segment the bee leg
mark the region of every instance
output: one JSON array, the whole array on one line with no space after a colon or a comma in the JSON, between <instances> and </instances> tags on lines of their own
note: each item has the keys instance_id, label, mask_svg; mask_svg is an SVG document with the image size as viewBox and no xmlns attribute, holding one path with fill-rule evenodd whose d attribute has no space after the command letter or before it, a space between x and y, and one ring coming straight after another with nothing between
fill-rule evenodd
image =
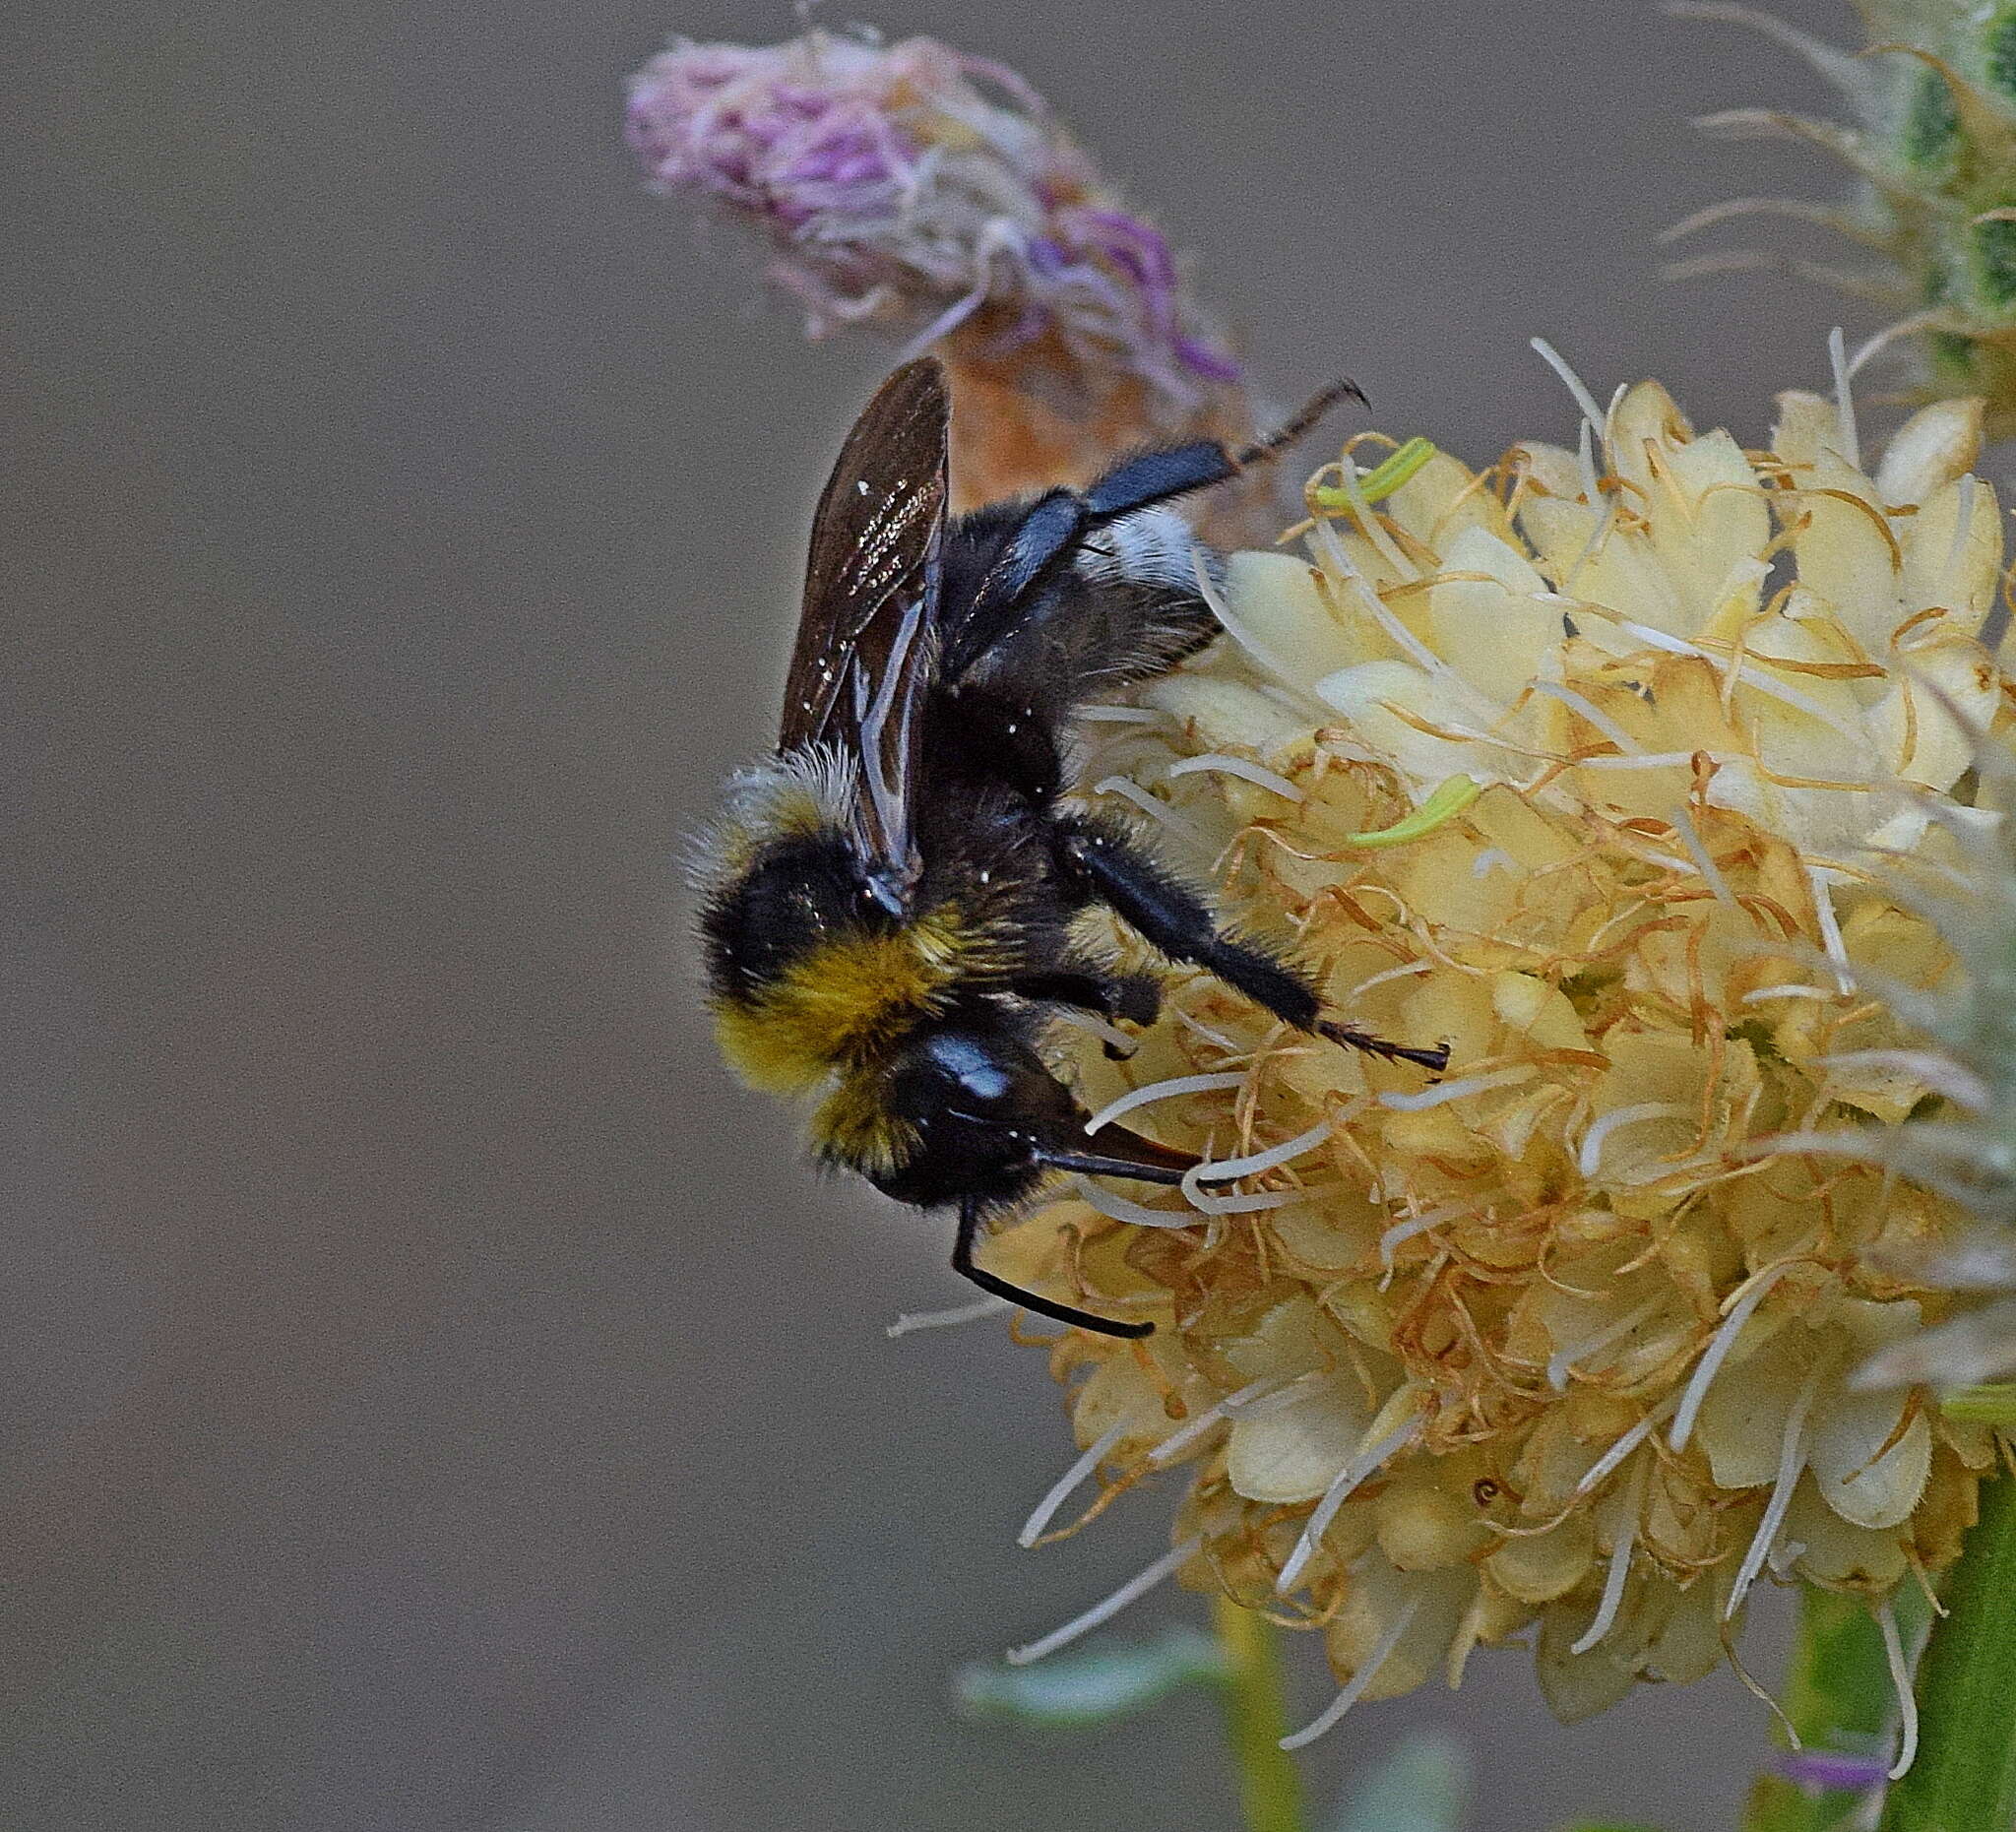
<instances>
[{"instance_id":1,"label":"bee leg","mask_svg":"<svg viewBox=\"0 0 2016 1832\"><path fill-rule=\"evenodd\" d=\"M1126 459L1095 479L1083 494L1088 527L1096 527L1239 474L1250 466L1270 461L1308 432L1331 410L1347 399L1364 404L1365 398L1355 384L1345 379L1325 387L1283 426L1235 454L1214 441L1197 441Z\"/></svg>"},{"instance_id":2,"label":"bee leg","mask_svg":"<svg viewBox=\"0 0 2016 1832\"><path fill-rule=\"evenodd\" d=\"M1376 1055L1410 1061L1438 1072L1447 1066L1447 1048L1423 1049L1395 1043L1324 1015L1320 996L1298 971L1263 948L1220 934L1208 906L1140 850L1123 831L1097 820L1065 815L1053 820L1057 846L1065 870L1168 958L1199 965L1292 1026Z\"/></svg>"},{"instance_id":3,"label":"bee leg","mask_svg":"<svg viewBox=\"0 0 2016 1832\"><path fill-rule=\"evenodd\" d=\"M952 1256L953 1269L982 1290L1057 1321L1112 1337L1138 1339L1152 1334L1154 1325L1148 1322L1130 1323L1102 1317L1024 1290L978 1267L974 1260L975 1244L982 1217L979 1205L972 1200L963 1202Z\"/></svg>"},{"instance_id":4,"label":"bee leg","mask_svg":"<svg viewBox=\"0 0 2016 1832\"><path fill-rule=\"evenodd\" d=\"M1023 975L1011 981L1008 989L1021 998L1063 1005L1096 1013L1111 1021L1122 1021L1145 1027L1153 1024L1161 1013L1161 986L1151 974L1106 974L1096 969L1065 968Z\"/></svg>"},{"instance_id":5,"label":"bee leg","mask_svg":"<svg viewBox=\"0 0 2016 1832\"><path fill-rule=\"evenodd\" d=\"M1149 974L1115 974L1066 967L1051 971L1027 974L1009 982L1008 990L1023 998L1095 1013L1111 1023L1123 1021L1144 1029L1154 1024L1161 1011L1161 984ZM1138 1044L1124 1044L1109 1037L1102 1046L1106 1059L1117 1061L1130 1058Z\"/></svg>"}]
</instances>

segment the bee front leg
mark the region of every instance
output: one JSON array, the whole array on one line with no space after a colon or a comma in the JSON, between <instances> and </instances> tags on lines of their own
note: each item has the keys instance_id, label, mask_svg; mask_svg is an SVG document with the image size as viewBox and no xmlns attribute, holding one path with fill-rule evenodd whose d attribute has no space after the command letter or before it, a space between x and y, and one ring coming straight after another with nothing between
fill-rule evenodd
<instances>
[{"instance_id":1,"label":"bee front leg","mask_svg":"<svg viewBox=\"0 0 2016 1832\"><path fill-rule=\"evenodd\" d=\"M1009 990L1024 999L1064 1005L1098 1014L1111 1021L1150 1026L1158 1019L1161 1007L1161 986L1152 975L1111 973L1066 966L1055 970L1028 973L1010 981Z\"/></svg>"},{"instance_id":2,"label":"bee front leg","mask_svg":"<svg viewBox=\"0 0 2016 1832\"><path fill-rule=\"evenodd\" d=\"M1139 848L1121 828L1092 817L1061 813L1051 820L1061 867L1168 958L1199 965L1292 1026L1374 1054L1413 1062L1437 1072L1447 1066L1447 1048L1425 1049L1395 1043L1324 1015L1321 996L1297 969L1260 946L1222 934L1207 905Z\"/></svg>"},{"instance_id":3,"label":"bee front leg","mask_svg":"<svg viewBox=\"0 0 2016 1832\"><path fill-rule=\"evenodd\" d=\"M1121 1021L1145 1029L1153 1025L1161 1013L1161 984L1152 975L1108 973L1093 967L1079 968L1068 966L1024 974L1010 981L1007 990L1022 998L1096 1014L1110 1026ZM1128 1059L1139 1045L1109 1034L1102 1047L1106 1058L1116 1061Z\"/></svg>"}]
</instances>

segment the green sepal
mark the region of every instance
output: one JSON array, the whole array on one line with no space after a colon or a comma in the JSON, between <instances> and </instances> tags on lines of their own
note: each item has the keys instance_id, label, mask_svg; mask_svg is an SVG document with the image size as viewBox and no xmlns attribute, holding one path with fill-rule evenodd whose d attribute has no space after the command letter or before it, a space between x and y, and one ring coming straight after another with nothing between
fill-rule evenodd
<instances>
[{"instance_id":1,"label":"green sepal","mask_svg":"<svg viewBox=\"0 0 2016 1832\"><path fill-rule=\"evenodd\" d=\"M1461 1832L1472 1790L1472 1762L1464 1745L1446 1733L1428 1729L1404 1737L1351 1792L1338 1815L1329 1824L1326 1832Z\"/></svg>"},{"instance_id":2,"label":"green sepal","mask_svg":"<svg viewBox=\"0 0 2016 1832\"><path fill-rule=\"evenodd\" d=\"M1019 1669L998 1661L975 1661L958 1670L953 1678L954 1701L963 1716L976 1721L1017 1724L1046 1730L1079 1730L1096 1728L1140 1713L1185 1685L1222 1682L1227 1672L1223 1655L1214 1637L1186 1624L1144 1643L1099 1643L1076 1653Z\"/></svg>"}]
</instances>

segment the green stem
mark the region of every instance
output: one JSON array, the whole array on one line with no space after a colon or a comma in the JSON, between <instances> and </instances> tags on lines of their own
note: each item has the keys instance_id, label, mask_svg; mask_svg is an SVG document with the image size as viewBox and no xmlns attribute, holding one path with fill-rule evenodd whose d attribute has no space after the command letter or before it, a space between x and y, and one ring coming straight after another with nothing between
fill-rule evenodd
<instances>
[{"instance_id":1,"label":"green stem","mask_svg":"<svg viewBox=\"0 0 2016 1832\"><path fill-rule=\"evenodd\" d=\"M1940 1592L1949 1613L1937 1620L1918 1667L1917 1689L1921 1728L1918 1759L1908 1775L1889 1790L1882 1832L2007 1832L2016 1822L2016 1480L2006 1476L1983 1484L1980 1515Z\"/></svg>"},{"instance_id":2,"label":"green stem","mask_svg":"<svg viewBox=\"0 0 2016 1832\"><path fill-rule=\"evenodd\" d=\"M1225 1706L1228 1737L1237 1772L1246 1832L1306 1832L1299 1775L1290 1755L1278 1746L1288 1731L1274 1630L1264 1616L1220 1595L1214 1599L1214 1620L1225 1655Z\"/></svg>"},{"instance_id":3,"label":"green stem","mask_svg":"<svg viewBox=\"0 0 2016 1832\"><path fill-rule=\"evenodd\" d=\"M1820 1750L1848 1750L1878 1747L1895 1712L1895 1701L1881 1632L1861 1600L1809 1586L1802 1590L1796 1635L1787 1674L1783 1707L1803 1747ZM1825 1832L1843 1824L1861 1809L1864 1797L1858 1791L1830 1790L1811 1793L1783 1777L1765 1774L1753 1785L1743 1818L1744 1832ZM1780 1746L1791 1746L1781 1733Z\"/></svg>"}]
</instances>

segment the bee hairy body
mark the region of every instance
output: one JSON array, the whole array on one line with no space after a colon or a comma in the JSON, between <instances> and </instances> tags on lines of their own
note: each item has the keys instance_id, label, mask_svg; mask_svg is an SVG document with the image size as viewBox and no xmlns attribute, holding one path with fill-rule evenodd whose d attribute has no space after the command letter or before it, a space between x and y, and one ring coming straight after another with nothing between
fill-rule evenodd
<instances>
[{"instance_id":1,"label":"bee hairy body","mask_svg":"<svg viewBox=\"0 0 2016 1832\"><path fill-rule=\"evenodd\" d=\"M1139 1024L1154 1021L1160 996L1149 976L1118 973L1076 936L1088 908L1103 905L1166 957L1203 966L1292 1025L1362 1048L1439 1068L1444 1052L1403 1048L1327 1020L1308 979L1270 949L1221 933L1206 903L1158 864L1127 830L1065 801L1075 711L1090 700L1166 671L1210 641L1216 628L1196 576L1216 564L1169 503L1270 454L1279 440L1237 457L1207 441L1123 461L1087 489L946 515L946 396L936 364L921 361L892 376L850 434L816 515L807 588L778 754L736 781L699 880L710 998L724 1057L754 1088L811 1097L814 1153L908 1204L960 1209L954 1266L980 1285L1053 1317L1111 1334L1145 1335L1148 1324L1110 1320L1008 1286L973 1263L982 1219L1025 1200L1060 1169L1175 1184L1198 1161L1115 1125L1089 1140L1084 1112L1042 1056L1059 1006Z\"/></svg>"},{"instance_id":2,"label":"bee hairy body","mask_svg":"<svg viewBox=\"0 0 2016 1832\"><path fill-rule=\"evenodd\" d=\"M750 1086L784 1095L825 1091L811 1122L815 1155L827 1165L859 1172L893 1194L914 1186L901 1173L914 1163L919 1117L901 1110L904 1060L930 1033L979 1034L1037 1059L1047 1019L1016 991L1074 952L1071 931L1090 898L1059 869L1047 822L1062 766L1052 732L1028 707L1003 708L981 694L953 695L928 713L929 787L917 809L918 874L909 914L894 916L861 891L859 865L848 832L809 801L801 786L811 772L788 759L749 782L757 791L723 844L739 868L703 912L718 1039L728 1062ZM976 1193L995 1208L1017 1199L1038 1179L1034 1169Z\"/></svg>"}]
</instances>

